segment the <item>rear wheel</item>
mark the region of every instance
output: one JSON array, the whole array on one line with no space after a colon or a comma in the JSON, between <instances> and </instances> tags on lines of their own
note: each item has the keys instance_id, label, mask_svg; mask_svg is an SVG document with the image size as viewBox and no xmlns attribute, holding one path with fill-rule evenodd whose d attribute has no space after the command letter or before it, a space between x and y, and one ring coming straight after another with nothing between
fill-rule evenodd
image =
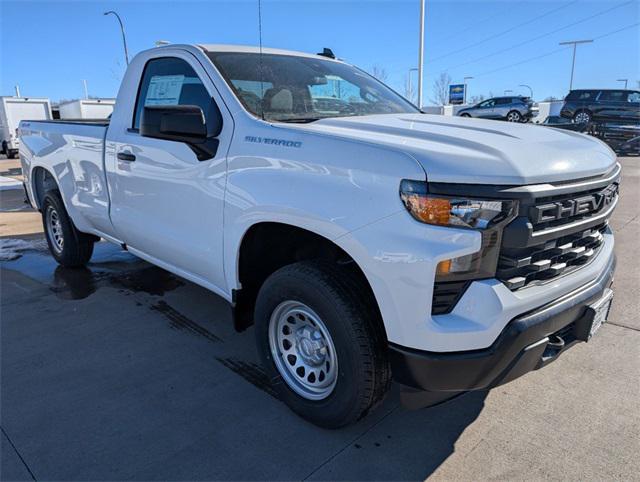
<instances>
[{"instance_id":1,"label":"rear wheel","mask_svg":"<svg viewBox=\"0 0 640 482\"><path fill-rule=\"evenodd\" d=\"M466 113L459 114L461 115L459 116L464 117L468 118L471 117L470 114Z\"/></svg>"},{"instance_id":2,"label":"rear wheel","mask_svg":"<svg viewBox=\"0 0 640 482\"><path fill-rule=\"evenodd\" d=\"M522 115L517 111L510 111L507 115L506 120L509 122L522 122Z\"/></svg>"},{"instance_id":3,"label":"rear wheel","mask_svg":"<svg viewBox=\"0 0 640 482\"><path fill-rule=\"evenodd\" d=\"M3 141L2 144L1 148L1 152L0 153L3 154L7 155L7 145L6 141Z\"/></svg>"},{"instance_id":4,"label":"rear wheel","mask_svg":"<svg viewBox=\"0 0 640 482\"><path fill-rule=\"evenodd\" d=\"M67 267L75 267L84 266L91 258L96 237L81 232L76 229L67 213L58 191L50 191L45 195L42 206L43 225L48 245L53 256L60 265Z\"/></svg>"},{"instance_id":5,"label":"rear wheel","mask_svg":"<svg viewBox=\"0 0 640 482\"><path fill-rule=\"evenodd\" d=\"M379 322L379 315L372 309L361 281L346 269L320 261L305 261L286 266L273 273L264 283L258 295L255 314L257 347L266 371L281 399L293 410L308 421L325 428L337 428L354 422L366 415L384 396L390 384L390 371L386 355L385 337Z\"/></svg>"},{"instance_id":6,"label":"rear wheel","mask_svg":"<svg viewBox=\"0 0 640 482\"><path fill-rule=\"evenodd\" d=\"M6 153L7 158L9 159L13 159L17 158L18 152L17 150L7 150Z\"/></svg>"}]
</instances>

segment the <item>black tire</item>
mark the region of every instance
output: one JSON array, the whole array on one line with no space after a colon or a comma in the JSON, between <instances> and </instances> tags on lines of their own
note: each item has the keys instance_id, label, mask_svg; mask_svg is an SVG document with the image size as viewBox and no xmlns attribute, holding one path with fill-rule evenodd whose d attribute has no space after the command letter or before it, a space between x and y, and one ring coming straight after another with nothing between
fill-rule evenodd
<instances>
[{"instance_id":1,"label":"black tire","mask_svg":"<svg viewBox=\"0 0 640 482\"><path fill-rule=\"evenodd\" d=\"M44 198L42 206L42 213L43 225L46 239L51 253L58 263L65 267L80 267L86 265L91 258L96 237L79 231L74 226L57 191L48 191ZM55 216L56 222L50 221ZM59 242L60 237L63 243Z\"/></svg>"},{"instance_id":2,"label":"black tire","mask_svg":"<svg viewBox=\"0 0 640 482\"><path fill-rule=\"evenodd\" d=\"M459 115L461 116L460 117L470 118L471 116L471 115L467 113L463 113Z\"/></svg>"},{"instance_id":3,"label":"black tire","mask_svg":"<svg viewBox=\"0 0 640 482\"><path fill-rule=\"evenodd\" d=\"M0 153L6 155L8 155L7 149L7 145L6 141L3 141L2 144Z\"/></svg>"},{"instance_id":4,"label":"black tire","mask_svg":"<svg viewBox=\"0 0 640 482\"><path fill-rule=\"evenodd\" d=\"M592 121L592 117L591 113L585 110L580 110L574 114L573 119L574 123L584 124L588 124Z\"/></svg>"},{"instance_id":5,"label":"black tire","mask_svg":"<svg viewBox=\"0 0 640 482\"><path fill-rule=\"evenodd\" d=\"M13 159L17 158L17 154L19 153L15 150L7 150L6 153L7 158L9 159Z\"/></svg>"},{"instance_id":6,"label":"black tire","mask_svg":"<svg viewBox=\"0 0 640 482\"><path fill-rule=\"evenodd\" d=\"M522 122L522 120L523 116L518 111L514 110L512 111L511 111L507 114L506 119L509 122L514 122L518 123Z\"/></svg>"},{"instance_id":7,"label":"black tire","mask_svg":"<svg viewBox=\"0 0 640 482\"><path fill-rule=\"evenodd\" d=\"M355 422L363 417L383 399L390 386L391 373L387 357L386 339L379 314L373 305L366 287L354 274L345 268L324 261L304 261L280 268L266 280L258 294L255 312L256 343L265 369L279 397L295 412L308 421L323 428L338 428ZM279 371L273 358L269 335L270 321L275 309L290 300L303 303L317 314L331 336L337 358L337 371L335 384L329 395L319 400L311 400L296 393Z\"/></svg>"}]
</instances>

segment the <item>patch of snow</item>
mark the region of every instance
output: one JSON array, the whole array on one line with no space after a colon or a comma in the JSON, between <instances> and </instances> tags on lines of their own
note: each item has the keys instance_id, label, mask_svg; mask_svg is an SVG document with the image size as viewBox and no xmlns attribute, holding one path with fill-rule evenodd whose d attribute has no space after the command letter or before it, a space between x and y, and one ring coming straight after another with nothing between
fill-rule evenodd
<instances>
[{"instance_id":1,"label":"patch of snow","mask_svg":"<svg viewBox=\"0 0 640 482\"><path fill-rule=\"evenodd\" d=\"M47 245L46 240L42 239L27 240L10 238L3 239L0 239L0 261L11 261L20 258L25 251L34 250L42 251L48 248Z\"/></svg>"}]
</instances>

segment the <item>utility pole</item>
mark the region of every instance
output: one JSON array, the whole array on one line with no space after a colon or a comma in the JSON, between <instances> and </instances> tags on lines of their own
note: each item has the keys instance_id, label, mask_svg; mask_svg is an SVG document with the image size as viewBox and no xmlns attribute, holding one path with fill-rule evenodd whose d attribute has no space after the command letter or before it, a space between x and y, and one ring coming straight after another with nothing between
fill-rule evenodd
<instances>
[{"instance_id":1,"label":"utility pole","mask_svg":"<svg viewBox=\"0 0 640 482\"><path fill-rule=\"evenodd\" d=\"M124 49L126 63L128 66L129 62L129 58L127 46L125 33L123 23L120 17L117 12L113 11L108 11L103 13L103 15L107 15L112 14L116 17L120 25Z\"/></svg>"},{"instance_id":2,"label":"utility pole","mask_svg":"<svg viewBox=\"0 0 640 482\"><path fill-rule=\"evenodd\" d=\"M19 98L21 97L20 92L19 85L15 85L15 89L16 97Z\"/></svg>"},{"instance_id":3,"label":"utility pole","mask_svg":"<svg viewBox=\"0 0 640 482\"><path fill-rule=\"evenodd\" d=\"M573 82L575 64L576 52L576 48L578 44L592 43L594 39L589 39L587 40L582 40L570 41L560 42L559 45L573 45L573 52L572 63L570 83L570 87L569 91L571 91Z\"/></svg>"},{"instance_id":4,"label":"utility pole","mask_svg":"<svg viewBox=\"0 0 640 482\"><path fill-rule=\"evenodd\" d=\"M407 88L409 97L413 97L412 85L411 74L414 71L418 72L418 68L410 68L408 71L408 83ZM409 98L410 102L413 102L413 98Z\"/></svg>"},{"instance_id":5,"label":"utility pole","mask_svg":"<svg viewBox=\"0 0 640 482\"><path fill-rule=\"evenodd\" d=\"M85 99L88 99L89 97L88 92L88 88L86 79L83 79L84 90L85 94Z\"/></svg>"},{"instance_id":6,"label":"utility pole","mask_svg":"<svg viewBox=\"0 0 640 482\"><path fill-rule=\"evenodd\" d=\"M425 0L420 0L420 17L419 40L419 51L418 74L418 108L422 110L423 98L423 73L424 67L423 63L424 49L424 31L425 9Z\"/></svg>"},{"instance_id":7,"label":"utility pole","mask_svg":"<svg viewBox=\"0 0 640 482\"><path fill-rule=\"evenodd\" d=\"M530 92L530 97L532 101L533 99L533 91L531 87L529 85L525 84L520 84L519 87L524 87L528 88Z\"/></svg>"},{"instance_id":8,"label":"utility pole","mask_svg":"<svg viewBox=\"0 0 640 482\"><path fill-rule=\"evenodd\" d=\"M463 81L464 87L464 93L463 104L466 105L467 103L467 80L470 80L475 78L471 76L466 76L468 77L464 77Z\"/></svg>"},{"instance_id":9,"label":"utility pole","mask_svg":"<svg viewBox=\"0 0 640 482\"><path fill-rule=\"evenodd\" d=\"M625 90L627 89L628 83L628 79L617 79L618 82L624 82L625 86Z\"/></svg>"}]
</instances>

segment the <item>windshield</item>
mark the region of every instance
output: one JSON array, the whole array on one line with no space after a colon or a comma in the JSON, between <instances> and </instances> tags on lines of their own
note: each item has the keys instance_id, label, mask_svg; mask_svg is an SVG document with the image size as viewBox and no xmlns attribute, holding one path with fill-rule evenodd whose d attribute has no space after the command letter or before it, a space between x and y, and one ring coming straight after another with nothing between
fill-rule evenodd
<instances>
[{"instance_id":1,"label":"windshield","mask_svg":"<svg viewBox=\"0 0 640 482\"><path fill-rule=\"evenodd\" d=\"M309 122L323 118L399 113L418 113L418 109L379 81L353 66L320 58L273 54L263 54L261 59L259 53L211 52L209 56L246 109L253 114L267 120L287 122Z\"/></svg>"}]
</instances>

